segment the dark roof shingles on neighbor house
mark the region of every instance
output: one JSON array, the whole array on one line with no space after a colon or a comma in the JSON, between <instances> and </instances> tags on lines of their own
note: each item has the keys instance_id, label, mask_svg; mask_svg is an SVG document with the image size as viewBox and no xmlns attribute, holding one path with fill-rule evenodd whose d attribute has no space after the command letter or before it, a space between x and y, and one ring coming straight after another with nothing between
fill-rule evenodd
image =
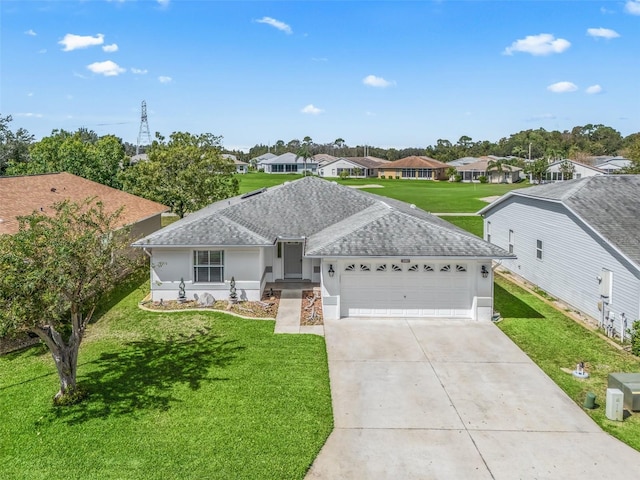
<instances>
[{"instance_id":1,"label":"dark roof shingles on neighbor house","mask_svg":"<svg viewBox=\"0 0 640 480\"><path fill-rule=\"evenodd\" d=\"M640 175L601 175L543 185L512 191L502 198L506 199L512 196L520 196L560 202L566 206L588 225L636 264L640 268L640 199ZM484 208L481 213L487 211L502 201L502 199Z\"/></svg>"},{"instance_id":2,"label":"dark roof shingles on neighbor house","mask_svg":"<svg viewBox=\"0 0 640 480\"><path fill-rule=\"evenodd\" d=\"M342 186L336 183L313 177L307 177L296 181L286 183L244 199L236 197L213 204L135 243L134 246L151 247L272 245L279 239L306 239L306 256L443 256L495 258L511 257L507 252L449 223L406 203Z\"/></svg>"},{"instance_id":3,"label":"dark roof shingles on neighbor house","mask_svg":"<svg viewBox=\"0 0 640 480\"><path fill-rule=\"evenodd\" d=\"M107 212L112 213L124 206L120 219L120 226L130 225L169 210L167 206L67 173L61 173L7 177L0 177L0 234L10 234L18 232L19 224L16 217L28 215L36 211L51 213L53 204L66 200L77 202L82 201L89 197L95 197L103 203Z\"/></svg>"}]
</instances>

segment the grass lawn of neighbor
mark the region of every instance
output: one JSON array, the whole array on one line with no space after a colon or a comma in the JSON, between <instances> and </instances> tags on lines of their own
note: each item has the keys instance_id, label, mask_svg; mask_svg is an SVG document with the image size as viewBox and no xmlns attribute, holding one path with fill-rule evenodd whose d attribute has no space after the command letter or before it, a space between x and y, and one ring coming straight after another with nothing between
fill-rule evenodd
<instances>
[{"instance_id":1,"label":"grass lawn of neighbor","mask_svg":"<svg viewBox=\"0 0 640 480\"><path fill-rule=\"evenodd\" d=\"M403 180L368 178L366 179L327 179L347 186L356 187L371 185L377 186L363 190L380 195L404 201L431 213L474 213L488 204L482 198L502 195L513 189L530 186L526 183L510 184L489 184L437 181ZM296 174L268 174L261 172L252 172L244 175L238 175L240 183L240 192L244 193L262 188L276 185L303 177Z\"/></svg>"},{"instance_id":2,"label":"grass lawn of neighbor","mask_svg":"<svg viewBox=\"0 0 640 480\"><path fill-rule=\"evenodd\" d=\"M622 422L610 421L605 417L605 403L608 374L618 372L640 372L640 358L613 346L595 332L577 323L533 294L502 278L496 276L495 291L495 307L503 319L497 324L537 365L577 403L583 406L587 393L592 392L596 395L596 408L585 410L601 428L636 449L640 451L640 413L635 413ZM574 369L579 361L584 361L590 377L584 380L578 379L561 369ZM532 398L531 401L544 402L545 398Z\"/></svg>"},{"instance_id":3,"label":"grass lawn of neighbor","mask_svg":"<svg viewBox=\"0 0 640 480\"><path fill-rule=\"evenodd\" d=\"M332 412L324 338L313 335L273 335L274 321L246 320L214 312L189 312L159 313L140 310L136 304L147 294L146 281L139 280L90 327L80 350L78 381L89 389L90 396L84 403L71 407L53 408L51 399L59 387L54 365L46 348L38 346L0 357L0 479L166 479L171 478L190 479L302 479L332 429Z\"/></svg>"}]
</instances>

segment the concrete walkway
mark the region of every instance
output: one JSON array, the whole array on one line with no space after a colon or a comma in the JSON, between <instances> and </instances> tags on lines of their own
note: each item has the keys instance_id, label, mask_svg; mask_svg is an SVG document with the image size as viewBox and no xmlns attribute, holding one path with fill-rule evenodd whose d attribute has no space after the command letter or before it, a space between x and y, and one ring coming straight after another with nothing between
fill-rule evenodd
<instances>
[{"instance_id":1,"label":"concrete walkway","mask_svg":"<svg viewBox=\"0 0 640 480\"><path fill-rule=\"evenodd\" d=\"M328 356L335 427L307 475L307 479L587 479L636 478L640 469L640 453L605 433L510 340L493 324L455 320L371 319L325 320L325 332Z\"/></svg>"},{"instance_id":2,"label":"concrete walkway","mask_svg":"<svg viewBox=\"0 0 640 480\"><path fill-rule=\"evenodd\" d=\"M302 306L302 295L303 289L309 290L313 288L314 284L284 284L275 286L272 288L281 290L281 295L276 318L276 323L274 333L287 334L297 334L301 333L314 334L324 336L324 329L323 325L306 326L301 326L300 322L300 318Z\"/></svg>"}]
</instances>

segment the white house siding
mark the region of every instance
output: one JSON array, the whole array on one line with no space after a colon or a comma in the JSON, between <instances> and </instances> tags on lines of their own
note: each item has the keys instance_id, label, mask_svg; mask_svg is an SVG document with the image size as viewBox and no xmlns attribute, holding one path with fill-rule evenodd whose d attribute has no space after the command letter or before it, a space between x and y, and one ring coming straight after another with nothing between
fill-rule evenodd
<instances>
[{"instance_id":1,"label":"white house siding","mask_svg":"<svg viewBox=\"0 0 640 480\"><path fill-rule=\"evenodd\" d=\"M576 162L571 162L575 168L571 178L576 179L604 174L605 173ZM564 180L562 173L562 163L556 163L551 165L550 165L545 175L545 181L557 181Z\"/></svg>"},{"instance_id":2,"label":"white house siding","mask_svg":"<svg viewBox=\"0 0 640 480\"><path fill-rule=\"evenodd\" d=\"M323 166L318 168L319 176L327 178L336 178L340 176L340 172L344 169L353 171L354 170L359 169L361 173L360 175L350 175L350 177L359 178L365 178L367 173L367 169L361 166L347 160L342 159Z\"/></svg>"},{"instance_id":3,"label":"white house siding","mask_svg":"<svg viewBox=\"0 0 640 480\"><path fill-rule=\"evenodd\" d=\"M237 293L242 300L259 300L261 295L261 280L263 273L261 258L260 247L253 248L224 248L224 283L194 283L193 260L193 251L199 249L163 249L157 248L152 250L151 267L151 280L152 300L177 300L180 278L184 279L186 295L188 299L193 299L194 294L202 295L207 292L211 294L217 299L228 299L231 277L235 279ZM208 250L217 250L213 246Z\"/></svg>"},{"instance_id":4,"label":"white house siding","mask_svg":"<svg viewBox=\"0 0 640 480\"><path fill-rule=\"evenodd\" d=\"M376 317L395 317L470 318L476 320L490 320L493 312L493 297L490 261L471 259L447 259L411 258L403 264L400 258L361 258L357 259L323 259L321 268L322 278L323 313L326 318L337 318L351 316ZM488 278L483 278L479 270L483 264L489 272ZM443 265L450 265L450 272L439 271ZM369 265L370 271L363 271L359 265ZM386 271L377 271L378 265L386 265ZM424 271L424 265L431 265L434 271ZM398 265L403 271L394 271L391 265ZM346 271L349 265L355 265L355 271ZM457 265L464 267L466 271L457 271ZM418 271L410 271L409 268L417 265ZM329 274L330 265L334 271L333 278Z\"/></svg>"},{"instance_id":5,"label":"white house siding","mask_svg":"<svg viewBox=\"0 0 640 480\"><path fill-rule=\"evenodd\" d=\"M559 203L519 197L512 197L485 214L485 232L489 231L486 222L490 222L490 241L508 250L509 229L513 231L513 253L517 255L517 260L503 260L502 265L550 294L591 317L600 320L602 315L598 305L601 300L598 278L603 268L613 272L613 294L608 309L615 314L614 326L617 332L621 331L620 314L624 313L629 322L640 317L640 281L637 270ZM543 260L536 259L536 240L543 241Z\"/></svg>"}]
</instances>

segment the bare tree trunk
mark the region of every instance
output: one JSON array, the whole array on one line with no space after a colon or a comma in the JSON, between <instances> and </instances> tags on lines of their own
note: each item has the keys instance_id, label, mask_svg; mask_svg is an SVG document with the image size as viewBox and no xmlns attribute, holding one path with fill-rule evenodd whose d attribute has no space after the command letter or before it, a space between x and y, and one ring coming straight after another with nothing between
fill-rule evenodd
<instances>
[{"instance_id":1,"label":"bare tree trunk","mask_svg":"<svg viewBox=\"0 0 640 480\"><path fill-rule=\"evenodd\" d=\"M71 309L72 325L72 332L66 343L61 334L50 325L42 327L35 327L33 330L45 343L48 346L57 369L60 383L60 389L54 398L58 399L76 388L77 364L80 343L82 339L86 323L91 316L91 314L83 321L82 315L78 312L77 308L74 304Z\"/></svg>"}]
</instances>

